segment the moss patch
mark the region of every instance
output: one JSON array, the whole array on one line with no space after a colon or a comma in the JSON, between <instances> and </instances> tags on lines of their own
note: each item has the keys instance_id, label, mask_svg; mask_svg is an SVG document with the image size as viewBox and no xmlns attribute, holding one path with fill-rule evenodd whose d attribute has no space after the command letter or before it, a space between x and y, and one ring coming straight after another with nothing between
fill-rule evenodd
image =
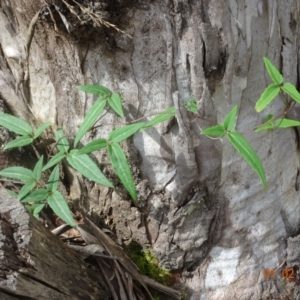
<instances>
[{"instance_id":1,"label":"moss patch","mask_svg":"<svg viewBox=\"0 0 300 300\"><path fill-rule=\"evenodd\" d=\"M125 252L130 258L137 266L139 270L140 274L145 275L166 286L170 285L172 278L172 274L163 268L159 268L158 263L159 265L159 259L155 258L151 251L147 250L145 251L137 242L133 241L128 245L124 247Z\"/></svg>"}]
</instances>

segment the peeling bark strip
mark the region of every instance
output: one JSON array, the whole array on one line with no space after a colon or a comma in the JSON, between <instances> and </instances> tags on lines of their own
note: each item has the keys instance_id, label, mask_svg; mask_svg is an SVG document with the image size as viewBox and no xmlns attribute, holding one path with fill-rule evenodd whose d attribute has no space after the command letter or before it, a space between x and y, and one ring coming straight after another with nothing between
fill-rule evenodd
<instances>
[{"instance_id":1,"label":"peeling bark strip","mask_svg":"<svg viewBox=\"0 0 300 300\"><path fill-rule=\"evenodd\" d=\"M187 112L183 105L182 100L180 101L178 92L173 92L173 98L179 130L178 135L174 139L174 146L175 158L176 170L175 185L176 187L173 191L173 197L177 205L180 206L187 200L185 198L191 187L197 179L198 172L195 157L194 147L192 137L191 138L190 122L187 117Z\"/></svg>"},{"instance_id":2,"label":"peeling bark strip","mask_svg":"<svg viewBox=\"0 0 300 300\"><path fill-rule=\"evenodd\" d=\"M39 10L32 19L29 26L27 33L25 47L25 58L23 62L20 62L22 69L21 74L19 74L18 83L17 81L16 88L16 94L18 89L20 89L20 85L22 85L22 88L23 98L27 101L26 104L31 105L30 81L29 70L29 60L30 48L32 40L34 35L35 29L36 24L40 14L40 10Z\"/></svg>"},{"instance_id":3,"label":"peeling bark strip","mask_svg":"<svg viewBox=\"0 0 300 300\"><path fill-rule=\"evenodd\" d=\"M48 300L59 299L71 300L76 299L109 299L110 295L104 284L104 280L99 272L94 272L88 268L86 263L80 259L74 251L70 250L62 243L31 215L30 216L20 201L9 195L5 190L1 188L0 194L0 299L10 300L23 297L27 299L33 299L37 300L44 299Z\"/></svg>"},{"instance_id":4,"label":"peeling bark strip","mask_svg":"<svg viewBox=\"0 0 300 300\"><path fill-rule=\"evenodd\" d=\"M220 57L219 37L218 36L217 30L216 28L212 28L210 24L205 23L201 23L201 28L200 26L201 34L203 39L204 47L203 56L204 54L203 62L204 60L204 66L205 74L209 77L210 73L217 70L219 65Z\"/></svg>"}]
</instances>

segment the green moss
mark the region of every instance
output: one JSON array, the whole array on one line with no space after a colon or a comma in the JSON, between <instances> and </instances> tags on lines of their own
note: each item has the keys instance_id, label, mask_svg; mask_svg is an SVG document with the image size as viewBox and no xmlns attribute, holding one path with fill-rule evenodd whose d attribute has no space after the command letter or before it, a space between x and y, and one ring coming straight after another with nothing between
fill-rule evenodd
<instances>
[{"instance_id":1,"label":"green moss","mask_svg":"<svg viewBox=\"0 0 300 300\"><path fill-rule=\"evenodd\" d=\"M160 300L162 299L158 296L160 295L155 294L154 296L153 294L153 300Z\"/></svg>"},{"instance_id":2,"label":"green moss","mask_svg":"<svg viewBox=\"0 0 300 300\"><path fill-rule=\"evenodd\" d=\"M172 277L171 273L164 269L158 267L159 262L149 250L145 251L142 248L138 243L133 241L128 245L124 247L125 252L130 258L137 266L139 270L140 274L145 275L166 286L170 284Z\"/></svg>"},{"instance_id":3,"label":"green moss","mask_svg":"<svg viewBox=\"0 0 300 300\"><path fill-rule=\"evenodd\" d=\"M186 292L182 292L181 297L182 300L187 300L188 298L188 293Z\"/></svg>"}]
</instances>

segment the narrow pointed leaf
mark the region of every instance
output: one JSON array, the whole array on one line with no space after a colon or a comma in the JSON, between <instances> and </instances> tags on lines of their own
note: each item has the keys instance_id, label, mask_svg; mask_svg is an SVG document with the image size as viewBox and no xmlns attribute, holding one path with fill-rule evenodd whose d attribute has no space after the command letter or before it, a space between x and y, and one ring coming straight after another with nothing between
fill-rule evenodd
<instances>
[{"instance_id":1,"label":"narrow pointed leaf","mask_svg":"<svg viewBox=\"0 0 300 300\"><path fill-rule=\"evenodd\" d=\"M260 112L268 106L271 102L278 94L280 90L280 89L277 84L272 84L268 86L260 97L258 101L256 103L255 108L257 112Z\"/></svg>"},{"instance_id":2,"label":"narrow pointed leaf","mask_svg":"<svg viewBox=\"0 0 300 300\"><path fill-rule=\"evenodd\" d=\"M76 227L76 225L73 218L70 210L66 201L62 195L59 191L55 191L53 194L48 197L48 203L51 208L56 215L68 224L73 227Z\"/></svg>"},{"instance_id":3,"label":"narrow pointed leaf","mask_svg":"<svg viewBox=\"0 0 300 300\"><path fill-rule=\"evenodd\" d=\"M0 170L0 175L8 178L12 178L17 179L23 182L27 182L33 179L33 173L31 170L21 167L11 167L4 169L1 172Z\"/></svg>"},{"instance_id":4,"label":"narrow pointed leaf","mask_svg":"<svg viewBox=\"0 0 300 300\"><path fill-rule=\"evenodd\" d=\"M8 114L2 113L0 113L0 125L17 134L22 135L31 135L33 131L32 127L26 122L21 119L18 118Z\"/></svg>"},{"instance_id":5,"label":"narrow pointed leaf","mask_svg":"<svg viewBox=\"0 0 300 300\"><path fill-rule=\"evenodd\" d=\"M53 192L57 190L59 182L59 165L56 165L52 172L51 173L48 180L47 185L47 190L49 193L49 191Z\"/></svg>"},{"instance_id":6,"label":"narrow pointed leaf","mask_svg":"<svg viewBox=\"0 0 300 300\"><path fill-rule=\"evenodd\" d=\"M57 164L66 157L66 154L64 153L60 152L58 153L51 158L48 163L44 166L42 170L44 171L53 166Z\"/></svg>"},{"instance_id":7,"label":"narrow pointed leaf","mask_svg":"<svg viewBox=\"0 0 300 300\"><path fill-rule=\"evenodd\" d=\"M89 143L88 144L77 151L76 150L76 155L78 155L90 153L106 147L108 144L106 139L101 138L96 140L95 140Z\"/></svg>"},{"instance_id":8,"label":"narrow pointed leaf","mask_svg":"<svg viewBox=\"0 0 300 300\"><path fill-rule=\"evenodd\" d=\"M175 107L173 106L164 111L165 112L160 113L157 115L151 120L144 125L142 129L145 129L153 126L157 124L165 121L175 116Z\"/></svg>"},{"instance_id":9,"label":"narrow pointed leaf","mask_svg":"<svg viewBox=\"0 0 300 300\"><path fill-rule=\"evenodd\" d=\"M284 84L282 88L286 93L290 95L290 97L294 99L296 102L300 103L300 94L293 84L292 84L288 82Z\"/></svg>"},{"instance_id":10,"label":"narrow pointed leaf","mask_svg":"<svg viewBox=\"0 0 300 300\"><path fill-rule=\"evenodd\" d=\"M56 132L55 137L55 139L57 143L57 148L58 148L60 152L67 153L69 149L69 144L68 140L64 134L63 129L59 127Z\"/></svg>"},{"instance_id":11,"label":"narrow pointed leaf","mask_svg":"<svg viewBox=\"0 0 300 300\"><path fill-rule=\"evenodd\" d=\"M119 116L124 117L124 114L122 106L122 101L120 96L119 93L113 93L109 99L108 98L108 102L111 107Z\"/></svg>"},{"instance_id":12,"label":"narrow pointed leaf","mask_svg":"<svg viewBox=\"0 0 300 300\"><path fill-rule=\"evenodd\" d=\"M283 83L283 77L277 69L267 57L265 57L263 58L265 65L265 66L273 82L277 84L278 85Z\"/></svg>"},{"instance_id":13,"label":"narrow pointed leaf","mask_svg":"<svg viewBox=\"0 0 300 300\"><path fill-rule=\"evenodd\" d=\"M276 119L275 127L284 128L295 127L300 126L300 122L296 120L286 119L278 119L277 121Z\"/></svg>"},{"instance_id":14,"label":"narrow pointed leaf","mask_svg":"<svg viewBox=\"0 0 300 300\"><path fill-rule=\"evenodd\" d=\"M255 130L255 132L259 132L265 130L270 130L274 128L275 126L273 122L270 121L273 120L274 116L275 115L269 114L268 115L265 119L263 124Z\"/></svg>"},{"instance_id":15,"label":"narrow pointed leaf","mask_svg":"<svg viewBox=\"0 0 300 300\"><path fill-rule=\"evenodd\" d=\"M92 127L103 110L106 104L107 100L106 100L103 98L99 98L92 106L89 110L84 119L79 129L74 142L74 146L75 148L80 140L88 130Z\"/></svg>"},{"instance_id":16,"label":"narrow pointed leaf","mask_svg":"<svg viewBox=\"0 0 300 300\"><path fill-rule=\"evenodd\" d=\"M126 139L131 136L138 131L147 123L144 122L140 122L142 123L137 123L124 126L120 128L118 128L111 132L109 136L109 140L114 141L112 142L118 143Z\"/></svg>"},{"instance_id":17,"label":"narrow pointed leaf","mask_svg":"<svg viewBox=\"0 0 300 300\"><path fill-rule=\"evenodd\" d=\"M34 139L35 139L41 135L44 130L50 126L51 126L52 123L51 122L47 122L41 125L35 130L34 135Z\"/></svg>"},{"instance_id":18,"label":"narrow pointed leaf","mask_svg":"<svg viewBox=\"0 0 300 300\"><path fill-rule=\"evenodd\" d=\"M256 129L255 128L255 132L259 132L265 130L271 130L275 128L276 127L273 123L269 123L261 126Z\"/></svg>"},{"instance_id":19,"label":"narrow pointed leaf","mask_svg":"<svg viewBox=\"0 0 300 300\"><path fill-rule=\"evenodd\" d=\"M5 145L4 150L6 150L12 148L25 146L31 144L33 142L33 138L27 135L25 136L23 136L19 137Z\"/></svg>"},{"instance_id":20,"label":"narrow pointed leaf","mask_svg":"<svg viewBox=\"0 0 300 300\"><path fill-rule=\"evenodd\" d=\"M45 203L34 203L36 204L32 204L31 206L34 212L35 211L37 213L38 213L42 210L45 205Z\"/></svg>"},{"instance_id":21,"label":"narrow pointed leaf","mask_svg":"<svg viewBox=\"0 0 300 300\"><path fill-rule=\"evenodd\" d=\"M33 212L32 208L33 207L29 205L25 205L25 209L26 208L28 212L32 213Z\"/></svg>"},{"instance_id":22,"label":"narrow pointed leaf","mask_svg":"<svg viewBox=\"0 0 300 300\"><path fill-rule=\"evenodd\" d=\"M21 202L35 202L39 201L46 200L49 195L48 191L45 189L37 189L22 199Z\"/></svg>"},{"instance_id":23,"label":"narrow pointed leaf","mask_svg":"<svg viewBox=\"0 0 300 300\"><path fill-rule=\"evenodd\" d=\"M208 136L218 137L222 137L224 136L226 132L224 128L224 126L220 125L216 125L211 127L210 127L204 130L199 134L202 134Z\"/></svg>"},{"instance_id":24,"label":"narrow pointed leaf","mask_svg":"<svg viewBox=\"0 0 300 300\"><path fill-rule=\"evenodd\" d=\"M137 201L137 195L133 179L130 168L125 155L122 149L119 144L115 143L112 143L114 144L108 146L108 151L110 158L110 160L114 169L120 180L134 201Z\"/></svg>"},{"instance_id":25,"label":"narrow pointed leaf","mask_svg":"<svg viewBox=\"0 0 300 300\"><path fill-rule=\"evenodd\" d=\"M39 214L45 206L45 204L36 204L36 205L33 211L33 216L37 219L39 219Z\"/></svg>"},{"instance_id":26,"label":"narrow pointed leaf","mask_svg":"<svg viewBox=\"0 0 300 300\"><path fill-rule=\"evenodd\" d=\"M39 181L41 179L43 164L43 155L42 155L36 164L33 171L33 176L36 181Z\"/></svg>"},{"instance_id":27,"label":"narrow pointed leaf","mask_svg":"<svg viewBox=\"0 0 300 300\"><path fill-rule=\"evenodd\" d=\"M226 131L230 131L234 128L236 120L238 106L236 104L232 109L227 115L224 120L223 125L223 126Z\"/></svg>"},{"instance_id":28,"label":"narrow pointed leaf","mask_svg":"<svg viewBox=\"0 0 300 300\"><path fill-rule=\"evenodd\" d=\"M104 97L107 97L111 95L111 91L105 87L104 86L96 85L80 85L82 86L77 86L77 89L85 92L97 95Z\"/></svg>"},{"instance_id":29,"label":"narrow pointed leaf","mask_svg":"<svg viewBox=\"0 0 300 300\"><path fill-rule=\"evenodd\" d=\"M261 162L259 158L248 142L239 132L233 131L227 135L230 142L239 153L255 171L261 180L264 188L266 188L267 184L264 170Z\"/></svg>"},{"instance_id":30,"label":"narrow pointed leaf","mask_svg":"<svg viewBox=\"0 0 300 300\"><path fill-rule=\"evenodd\" d=\"M92 160L89 156L85 154L79 155L71 155L71 154L67 156L67 160L71 166L82 174L90 180L94 181L99 184L113 188L114 187L112 183L107 179L98 167Z\"/></svg>"},{"instance_id":31,"label":"narrow pointed leaf","mask_svg":"<svg viewBox=\"0 0 300 300\"><path fill-rule=\"evenodd\" d=\"M21 188L21 189L19 193L17 198L20 199L21 199L25 196L36 186L36 182L32 181L27 183Z\"/></svg>"}]
</instances>

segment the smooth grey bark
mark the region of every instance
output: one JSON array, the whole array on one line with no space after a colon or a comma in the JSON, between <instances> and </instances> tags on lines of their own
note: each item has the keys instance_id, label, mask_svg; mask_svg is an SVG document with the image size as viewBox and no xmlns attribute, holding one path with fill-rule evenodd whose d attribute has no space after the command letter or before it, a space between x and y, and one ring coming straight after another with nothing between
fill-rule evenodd
<instances>
[{"instance_id":1,"label":"smooth grey bark","mask_svg":"<svg viewBox=\"0 0 300 300\"><path fill-rule=\"evenodd\" d=\"M105 216L106 222L114 228L120 241L138 240L144 245L150 244L163 265L182 274L182 281L193 299L258 299L294 293L294 288L287 290L287 280L282 278L278 269L275 280L266 280L263 275L264 268L276 269L285 261L287 253L287 238L298 234L300 202L295 184L299 173L299 157L296 132L290 129L254 134L250 130L261 124L269 112L278 116L285 108L279 98L267 109L258 115L254 109L255 103L270 81L262 60L265 55L280 69L287 81L298 84L299 38L299 2L295 0L211 1L144 1L123 11L122 29L133 36L132 40L121 34L110 31L86 42L75 41L66 33L56 32L51 24L38 22L31 47L29 59L31 101L28 108L20 92L14 91L20 71L20 64L25 58L24 48L26 31L39 6L39 1L23 1L12 0L1 3L0 19L1 69L0 80L1 96L9 105L15 114L36 122L52 121L55 126L62 126L69 138L73 138L93 100L92 96L76 91L75 86L81 84L101 84L121 93L124 100L127 122L164 109L177 103L177 123L162 124L136 135L124 146L132 165L140 202L133 207L120 184L114 191L85 182L90 200L82 203L85 207ZM261 158L267 175L268 189L264 190L257 176L225 139L217 141L199 135L199 130L220 122L235 104L240 105L236 129L242 132ZM193 95L197 99L200 118L195 120L190 115L184 116L183 105ZM116 124L97 128L93 138L105 137ZM102 152L94 156L101 164L106 172L110 172L107 156ZM71 188L71 199L81 198L75 175ZM101 122L107 124L123 122L109 112ZM87 135L82 141L84 145L93 137ZM291 112L296 119L299 115L297 108Z\"/></svg>"}]
</instances>

